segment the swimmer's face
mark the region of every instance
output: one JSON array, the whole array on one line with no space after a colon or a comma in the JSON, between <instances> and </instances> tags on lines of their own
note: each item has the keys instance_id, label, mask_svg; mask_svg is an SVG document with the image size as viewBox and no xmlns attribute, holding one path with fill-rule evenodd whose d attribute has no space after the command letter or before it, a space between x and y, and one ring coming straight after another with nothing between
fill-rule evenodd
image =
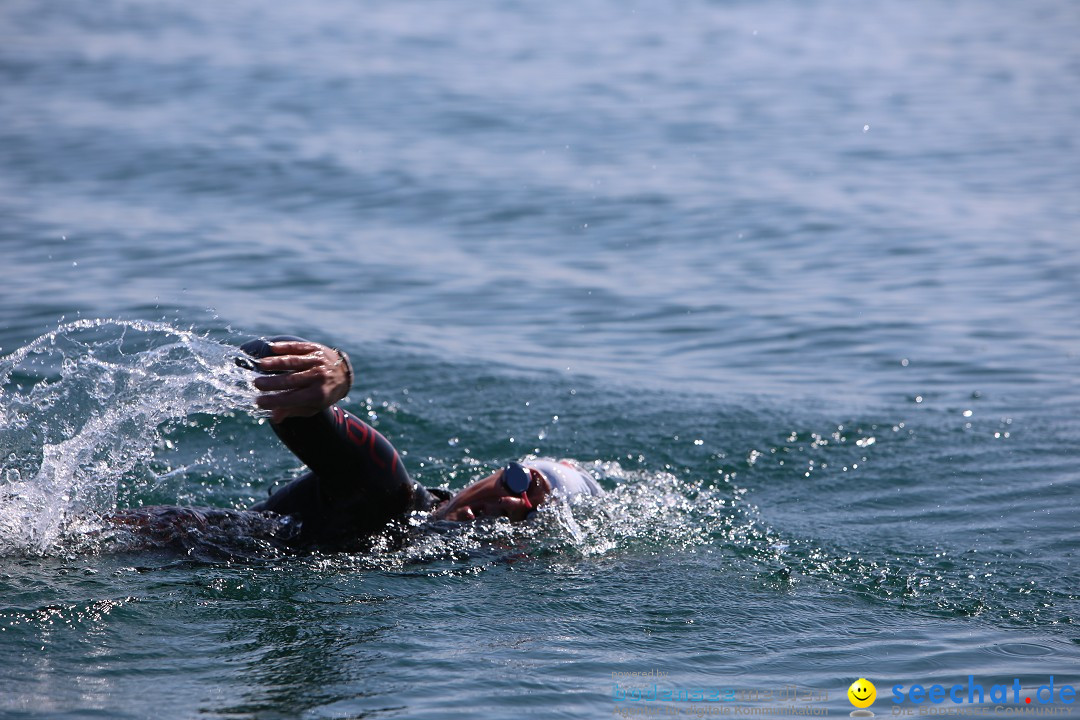
<instances>
[{"instance_id":1,"label":"swimmer's face","mask_svg":"<svg viewBox=\"0 0 1080 720\"><path fill-rule=\"evenodd\" d=\"M512 494L502 481L503 470L501 469L491 475L468 486L436 510L434 514L437 519L456 521L469 521L481 518L492 518L505 517L512 521L521 521L534 511L535 507L543 503L551 491L550 485L545 477L537 471L530 470L532 481L527 492L529 504L519 495Z\"/></svg>"}]
</instances>

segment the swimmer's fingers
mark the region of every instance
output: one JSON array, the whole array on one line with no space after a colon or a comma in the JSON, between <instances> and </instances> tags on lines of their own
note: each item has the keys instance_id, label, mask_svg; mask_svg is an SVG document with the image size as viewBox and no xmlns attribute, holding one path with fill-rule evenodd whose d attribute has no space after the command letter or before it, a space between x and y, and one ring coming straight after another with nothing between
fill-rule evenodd
<instances>
[{"instance_id":1,"label":"swimmer's fingers","mask_svg":"<svg viewBox=\"0 0 1080 720\"><path fill-rule=\"evenodd\" d=\"M271 420L275 423L289 417L308 417L314 415L333 403L318 386L312 385L301 389L260 396L255 403L262 409L271 410L272 414Z\"/></svg>"},{"instance_id":2,"label":"swimmer's fingers","mask_svg":"<svg viewBox=\"0 0 1080 720\"><path fill-rule=\"evenodd\" d=\"M283 340L269 343L270 348L273 353L278 356L285 355L303 355L326 350L326 346L321 344L307 341L287 341Z\"/></svg>"},{"instance_id":3,"label":"swimmer's fingers","mask_svg":"<svg viewBox=\"0 0 1080 720\"><path fill-rule=\"evenodd\" d=\"M272 373L290 373L308 370L322 364L334 362L328 356L321 352L302 355L287 355L269 356L258 361L258 369L263 372Z\"/></svg>"},{"instance_id":4,"label":"swimmer's fingers","mask_svg":"<svg viewBox=\"0 0 1080 720\"><path fill-rule=\"evenodd\" d=\"M279 341L266 344L272 354L260 358L259 366L263 371L286 372L307 369L324 360L331 362L336 361L336 354L332 349L320 344L306 341Z\"/></svg>"},{"instance_id":5,"label":"swimmer's fingers","mask_svg":"<svg viewBox=\"0 0 1080 720\"><path fill-rule=\"evenodd\" d=\"M324 357L320 357L317 363L308 369L279 375L261 376L253 381L254 386L265 393L257 398L256 402L259 407L273 411L272 421L277 422L286 417L299 416L304 417L313 415L344 398L352 382L343 364L335 363Z\"/></svg>"},{"instance_id":6,"label":"swimmer's fingers","mask_svg":"<svg viewBox=\"0 0 1080 720\"><path fill-rule=\"evenodd\" d=\"M339 382L341 373L335 365L320 362L305 370L274 375L259 376L252 381L254 386L258 389L265 392L276 392L292 390L298 390L315 386L321 388L330 388Z\"/></svg>"}]
</instances>

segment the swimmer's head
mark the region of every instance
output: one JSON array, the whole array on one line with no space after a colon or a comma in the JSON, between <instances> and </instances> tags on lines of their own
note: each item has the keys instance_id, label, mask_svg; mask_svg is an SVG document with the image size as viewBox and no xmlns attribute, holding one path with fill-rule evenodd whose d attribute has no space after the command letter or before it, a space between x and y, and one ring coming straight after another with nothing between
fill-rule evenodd
<instances>
[{"instance_id":1,"label":"swimmer's head","mask_svg":"<svg viewBox=\"0 0 1080 720\"><path fill-rule=\"evenodd\" d=\"M529 463L532 468L540 471L550 483L554 492L563 498L568 499L574 496L585 495L603 495L604 491L589 474L588 472L572 461L566 460L557 461L546 459L540 459Z\"/></svg>"},{"instance_id":2,"label":"swimmer's head","mask_svg":"<svg viewBox=\"0 0 1080 720\"><path fill-rule=\"evenodd\" d=\"M493 518L504 517L512 521L523 521L547 500L553 488L542 472L512 462L508 466L466 487L437 509L433 515L439 519L455 521L467 521L483 518Z\"/></svg>"}]
</instances>

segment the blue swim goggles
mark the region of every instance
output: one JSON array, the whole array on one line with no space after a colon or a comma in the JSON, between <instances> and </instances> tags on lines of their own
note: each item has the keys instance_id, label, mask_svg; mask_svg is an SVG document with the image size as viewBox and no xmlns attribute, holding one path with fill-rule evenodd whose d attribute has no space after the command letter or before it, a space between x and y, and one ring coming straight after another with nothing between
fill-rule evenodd
<instances>
[{"instance_id":1,"label":"blue swim goggles","mask_svg":"<svg viewBox=\"0 0 1080 720\"><path fill-rule=\"evenodd\" d=\"M528 496L528 491L535 481L531 471L517 462L511 462L503 469L501 484L509 494L520 496L530 510L534 507Z\"/></svg>"}]
</instances>

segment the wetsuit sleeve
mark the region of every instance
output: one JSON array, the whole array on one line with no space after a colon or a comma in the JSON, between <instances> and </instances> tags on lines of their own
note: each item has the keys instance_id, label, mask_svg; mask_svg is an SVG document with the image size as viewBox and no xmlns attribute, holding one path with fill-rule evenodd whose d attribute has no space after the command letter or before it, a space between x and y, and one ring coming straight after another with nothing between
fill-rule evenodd
<instances>
[{"instance_id":1,"label":"wetsuit sleeve","mask_svg":"<svg viewBox=\"0 0 1080 720\"><path fill-rule=\"evenodd\" d=\"M377 502L394 507L395 512L404 512L410 503L414 485L392 444L380 433L359 419L335 406L310 417L291 417L271 427L282 441L319 479L319 488L326 501L335 504L348 504L362 493L368 502Z\"/></svg>"},{"instance_id":2,"label":"wetsuit sleeve","mask_svg":"<svg viewBox=\"0 0 1080 720\"><path fill-rule=\"evenodd\" d=\"M425 509L436 501L410 478L395 448L381 433L351 414L335 406L308 417L292 417L271 426L277 437L312 471L278 491L255 508L301 517L310 531L312 522L331 525L351 524L360 532L376 531L392 519L401 517L411 509ZM244 351L257 358L271 354L267 341L257 340L242 345ZM290 336L278 336L269 341L301 340Z\"/></svg>"}]
</instances>

